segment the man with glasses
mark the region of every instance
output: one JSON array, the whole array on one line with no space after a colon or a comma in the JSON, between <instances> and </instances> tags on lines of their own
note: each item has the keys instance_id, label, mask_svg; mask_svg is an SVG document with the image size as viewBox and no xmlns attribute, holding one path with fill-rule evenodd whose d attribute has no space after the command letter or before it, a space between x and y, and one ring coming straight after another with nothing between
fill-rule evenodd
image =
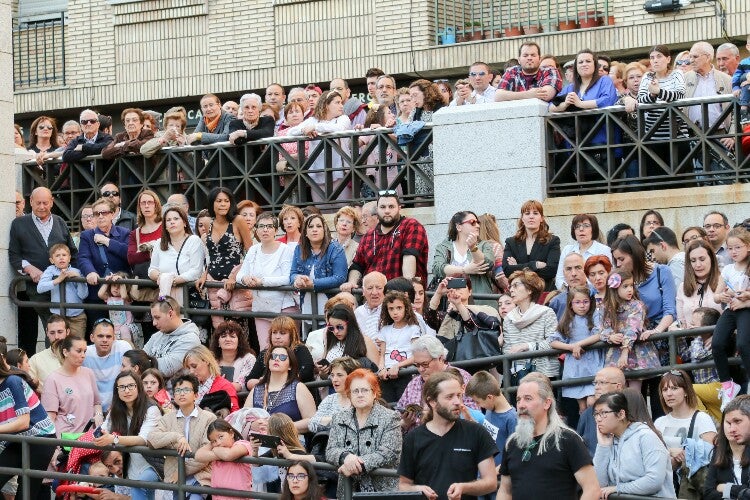
<instances>
[{"instance_id":1,"label":"man with glasses","mask_svg":"<svg viewBox=\"0 0 750 500\"><path fill-rule=\"evenodd\" d=\"M80 115L80 122L82 133L69 141L62 155L62 161L66 163L71 163L79 161L87 156L100 155L102 151L114 138L110 135L100 131L99 115L94 111L90 109L84 109Z\"/></svg>"},{"instance_id":2,"label":"man with glasses","mask_svg":"<svg viewBox=\"0 0 750 500\"><path fill-rule=\"evenodd\" d=\"M624 374L622 370L616 367L605 367L597 372L594 379L594 399L598 399L601 395L612 392L618 392L626 388L626 382ZM583 439L592 457L594 456L598 442L597 437L597 428L593 413L593 406L590 406L580 414L576 431Z\"/></svg>"},{"instance_id":3,"label":"man with glasses","mask_svg":"<svg viewBox=\"0 0 750 500\"><path fill-rule=\"evenodd\" d=\"M395 78L389 75L382 75L377 79L376 86L376 99L379 105L384 106L388 106L393 114L397 117L398 113L396 102L397 89Z\"/></svg>"},{"instance_id":4,"label":"man with glasses","mask_svg":"<svg viewBox=\"0 0 750 500\"><path fill-rule=\"evenodd\" d=\"M685 259L685 252L680 251L675 233L668 227L661 226L654 229L650 234L643 242L648 254L652 256L653 261L658 263L667 265L672 271L677 290L684 279Z\"/></svg>"},{"instance_id":5,"label":"man with glasses","mask_svg":"<svg viewBox=\"0 0 750 500\"><path fill-rule=\"evenodd\" d=\"M455 97L449 106L459 106L473 104L480 104L490 102L494 102L497 88L491 85L493 74L489 65L481 61L477 61L470 66L468 77L471 85L465 85L457 89Z\"/></svg>"},{"instance_id":6,"label":"man with glasses","mask_svg":"<svg viewBox=\"0 0 750 500\"><path fill-rule=\"evenodd\" d=\"M116 208L113 219L113 224L117 226L122 227L131 231L137 227L137 215L121 208L121 192L117 185L113 183L105 183L100 189L101 198L107 199L111 201L115 204Z\"/></svg>"},{"instance_id":7,"label":"man with glasses","mask_svg":"<svg viewBox=\"0 0 750 500\"><path fill-rule=\"evenodd\" d=\"M356 126L364 126L368 107L367 103L363 103L358 99L351 96L351 90L347 82L343 79L339 78L334 78L329 85L329 90L338 92L341 95L343 103L343 113L349 117L353 129Z\"/></svg>"},{"instance_id":8,"label":"man with glasses","mask_svg":"<svg viewBox=\"0 0 750 500\"><path fill-rule=\"evenodd\" d=\"M710 211L704 218L703 227L707 234L707 240L712 247L716 255L719 266L722 268L726 265L732 264L732 260L726 247L726 239L730 228L728 219L726 215L717 211Z\"/></svg>"},{"instance_id":9,"label":"man with glasses","mask_svg":"<svg viewBox=\"0 0 750 500\"><path fill-rule=\"evenodd\" d=\"M189 350L200 345L199 331L197 326L191 321L182 319L180 313L180 304L173 298L168 296L160 297L151 304L151 312L154 327L158 330L148 341L143 348L146 353L156 358L158 363L158 369L167 377L171 377L182 368L185 355Z\"/></svg>"},{"instance_id":10,"label":"man with glasses","mask_svg":"<svg viewBox=\"0 0 750 500\"><path fill-rule=\"evenodd\" d=\"M113 394L113 381L120 372L123 354L133 347L125 340L115 339L114 323L108 318L102 318L94 322L93 330L89 337L93 344L88 345L83 365L93 371L100 396L103 410L106 414L110 406Z\"/></svg>"},{"instance_id":11,"label":"man with glasses","mask_svg":"<svg viewBox=\"0 0 750 500\"><path fill-rule=\"evenodd\" d=\"M526 42L519 49L519 65L509 68L505 71L495 96L496 101L518 100L535 98L549 102L562 90L562 82L556 68L546 66L540 67L541 59L541 53L539 45L533 42Z\"/></svg>"},{"instance_id":12,"label":"man with glasses","mask_svg":"<svg viewBox=\"0 0 750 500\"><path fill-rule=\"evenodd\" d=\"M63 150L68 144L78 136L81 135L82 131L80 124L74 120L67 120L64 124L61 130L61 134L63 138L63 144L61 145Z\"/></svg>"}]
</instances>

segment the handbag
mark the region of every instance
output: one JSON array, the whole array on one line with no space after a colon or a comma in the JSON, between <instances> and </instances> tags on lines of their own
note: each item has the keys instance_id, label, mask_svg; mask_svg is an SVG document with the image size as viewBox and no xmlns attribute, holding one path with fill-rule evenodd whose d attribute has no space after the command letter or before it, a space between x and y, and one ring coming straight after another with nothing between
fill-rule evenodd
<instances>
[{"instance_id":1,"label":"handbag","mask_svg":"<svg viewBox=\"0 0 750 500\"><path fill-rule=\"evenodd\" d=\"M689 475L689 470L684 463L675 473L675 485L679 498L701 498L708 471L708 463L704 463L700 468L691 475ZM697 441L693 436L695 423L698 413L697 409L693 414L685 441Z\"/></svg>"},{"instance_id":2,"label":"handbag","mask_svg":"<svg viewBox=\"0 0 750 500\"><path fill-rule=\"evenodd\" d=\"M443 341L449 352L448 361L461 361L498 356L502 354L498 339L500 332L500 319L489 315L484 312L475 313L471 312L473 323L476 327L472 329L467 329L466 322L461 321L461 326L453 339Z\"/></svg>"}]
</instances>

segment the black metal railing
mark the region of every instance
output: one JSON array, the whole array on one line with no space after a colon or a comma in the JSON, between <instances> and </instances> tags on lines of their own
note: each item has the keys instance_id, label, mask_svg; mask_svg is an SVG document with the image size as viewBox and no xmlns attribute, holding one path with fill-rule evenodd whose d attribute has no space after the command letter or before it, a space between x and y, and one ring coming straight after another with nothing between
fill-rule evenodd
<instances>
[{"instance_id":1,"label":"black metal railing","mask_svg":"<svg viewBox=\"0 0 750 500\"><path fill-rule=\"evenodd\" d=\"M40 20L30 20L14 19L13 28L14 90L24 89L52 85L66 85L65 65L65 20L66 12L61 12L58 17Z\"/></svg>"},{"instance_id":2,"label":"black metal railing","mask_svg":"<svg viewBox=\"0 0 750 500\"><path fill-rule=\"evenodd\" d=\"M63 166L59 160L49 161L41 168L34 162L23 164L23 191L26 196L36 187L47 186L55 196L55 212L69 222L78 219L82 206L95 200L103 182L116 182L120 188L124 207L135 212L138 192L146 186L165 197L174 193L183 193L188 197L191 207L206 207L209 191L216 186L227 186L238 200L253 200L266 210L278 211L284 204L309 205L315 194L317 207L323 210L332 209L354 201L373 199L378 191L384 189L398 189L403 195L403 200L431 204L433 199L432 189L427 193L417 193L414 186L418 179L432 186L431 163L428 148L432 138L432 128L428 124L419 141L401 147L390 129L353 131L322 135L314 139L318 144L305 153L305 146L311 139L300 137L282 137L259 140L237 147L224 143L207 146L195 146L163 149L152 158L132 154L110 161L97 156ZM284 149L283 144L297 142L299 158L295 158ZM309 170L321 157L325 166L324 170ZM280 172L276 169L280 159L286 161L287 170ZM310 175L319 173L325 176L324 182L319 184ZM360 138L373 136L369 142L360 146ZM346 187L352 191L351 197L342 196ZM332 164L335 157L343 159L340 165ZM343 182L335 183L334 178L343 176Z\"/></svg>"},{"instance_id":3,"label":"black metal railing","mask_svg":"<svg viewBox=\"0 0 750 500\"><path fill-rule=\"evenodd\" d=\"M739 103L730 95L677 101L666 104L638 104L634 121L629 121L622 106L567 113L551 113L546 117L547 191L549 197L581 194L581 188L585 186L586 194L686 187L747 182L750 177L750 159L742 150L741 141L744 136L739 119ZM708 122L709 105L721 104L722 109L713 126L698 126L689 119L688 106L699 106L704 123ZM657 114L656 125L646 130L645 113ZM655 135L658 128L669 129L671 138L663 141ZM734 150L727 149L721 142L726 139L734 140Z\"/></svg>"}]
</instances>

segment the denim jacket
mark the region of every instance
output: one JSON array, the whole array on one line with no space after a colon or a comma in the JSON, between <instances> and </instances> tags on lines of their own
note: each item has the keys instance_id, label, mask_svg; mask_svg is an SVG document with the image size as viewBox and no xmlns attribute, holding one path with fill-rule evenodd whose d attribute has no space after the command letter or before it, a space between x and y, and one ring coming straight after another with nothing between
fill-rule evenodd
<instances>
[{"instance_id":1,"label":"denim jacket","mask_svg":"<svg viewBox=\"0 0 750 500\"><path fill-rule=\"evenodd\" d=\"M318 257L310 255L304 262L301 257L301 246L297 245L294 252L290 276L290 284L293 284L298 275L309 276L313 265L315 266L314 277L314 291L324 291L332 288L336 288L346 281L348 274L348 268L345 253L343 249L338 242L331 241L324 255ZM304 299L304 291L302 296Z\"/></svg>"}]
</instances>

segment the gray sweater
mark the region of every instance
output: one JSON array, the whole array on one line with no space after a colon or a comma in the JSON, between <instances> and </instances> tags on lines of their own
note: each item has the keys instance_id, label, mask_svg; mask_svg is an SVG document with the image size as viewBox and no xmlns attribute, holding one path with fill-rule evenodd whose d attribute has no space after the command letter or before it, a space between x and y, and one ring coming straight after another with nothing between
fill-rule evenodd
<instances>
[{"instance_id":1,"label":"gray sweater","mask_svg":"<svg viewBox=\"0 0 750 500\"><path fill-rule=\"evenodd\" d=\"M171 377L182 367L185 354L194 347L200 345L199 332L198 328L192 321L186 320L183 324L173 331L169 333L157 332L151 337L144 347L144 351L157 359L159 370L167 377Z\"/></svg>"}]
</instances>

